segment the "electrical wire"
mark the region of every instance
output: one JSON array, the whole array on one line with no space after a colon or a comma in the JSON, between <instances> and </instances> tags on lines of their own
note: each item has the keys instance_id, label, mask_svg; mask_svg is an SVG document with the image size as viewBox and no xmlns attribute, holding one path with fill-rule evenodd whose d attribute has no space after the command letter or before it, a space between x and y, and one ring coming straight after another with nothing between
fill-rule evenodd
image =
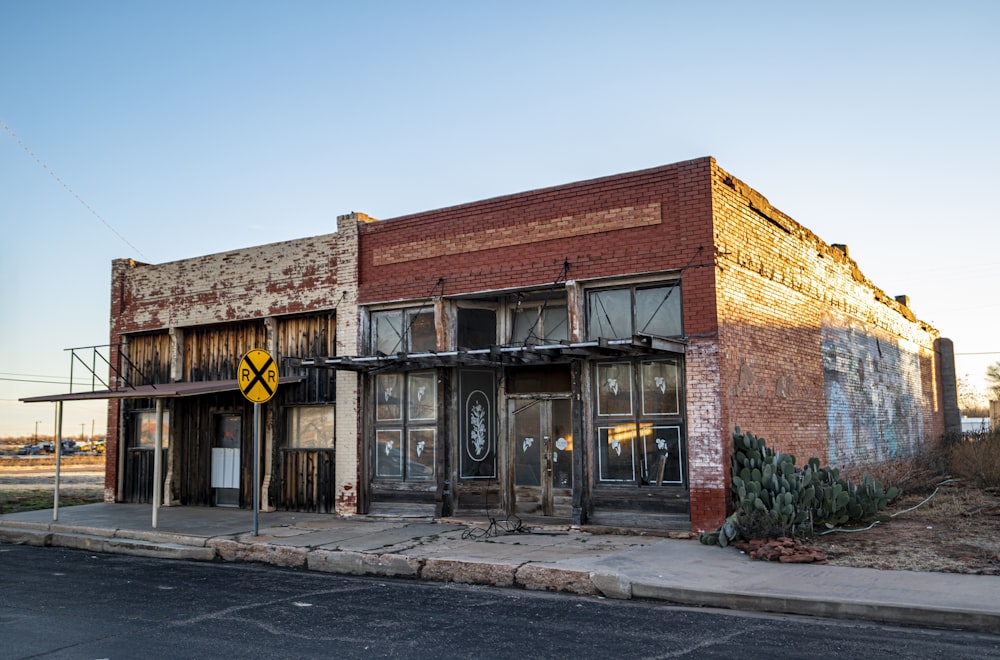
<instances>
[{"instance_id":1,"label":"electrical wire","mask_svg":"<svg viewBox=\"0 0 1000 660\"><path fill-rule=\"evenodd\" d=\"M0 124L5 130L24 151L64 189L70 194L107 228L110 231L139 255L144 259L148 258L138 248L129 241L72 189L28 147L4 120L0 117Z\"/></svg>"}]
</instances>

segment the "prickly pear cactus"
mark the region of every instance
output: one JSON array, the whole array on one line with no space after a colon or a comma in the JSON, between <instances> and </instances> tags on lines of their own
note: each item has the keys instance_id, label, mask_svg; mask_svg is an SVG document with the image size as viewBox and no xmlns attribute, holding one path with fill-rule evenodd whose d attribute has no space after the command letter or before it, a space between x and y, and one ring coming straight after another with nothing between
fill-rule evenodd
<instances>
[{"instance_id":1,"label":"prickly pear cactus","mask_svg":"<svg viewBox=\"0 0 1000 660\"><path fill-rule=\"evenodd\" d=\"M821 468L818 458L810 458L804 467L796 467L794 456L773 451L766 446L765 440L737 427L733 435L733 452L731 464L734 511L717 531L701 534L701 543L725 546L741 537L742 531L754 525L762 525L788 536L798 536L812 534L817 527L831 528L849 521L872 518L899 494L896 488L885 489L882 484L867 474L858 486L843 479L836 468Z\"/></svg>"}]
</instances>

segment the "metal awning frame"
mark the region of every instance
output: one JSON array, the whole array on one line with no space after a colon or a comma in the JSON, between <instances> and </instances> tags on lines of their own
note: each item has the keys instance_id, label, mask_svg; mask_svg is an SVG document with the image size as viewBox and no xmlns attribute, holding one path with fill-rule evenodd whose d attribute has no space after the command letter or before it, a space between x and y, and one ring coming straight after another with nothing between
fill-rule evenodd
<instances>
[{"instance_id":1,"label":"metal awning frame","mask_svg":"<svg viewBox=\"0 0 1000 660\"><path fill-rule=\"evenodd\" d=\"M520 366L568 362L577 359L612 357L616 356L669 355L682 355L686 353L686 342L682 340L668 339L646 335L637 335L627 339L600 339L595 341L517 346L493 346L488 348L439 352L398 353L394 355L320 357L300 359L296 362L298 366L310 368L330 368L355 372L402 371L440 367L471 366L487 366L491 367Z\"/></svg>"}]
</instances>

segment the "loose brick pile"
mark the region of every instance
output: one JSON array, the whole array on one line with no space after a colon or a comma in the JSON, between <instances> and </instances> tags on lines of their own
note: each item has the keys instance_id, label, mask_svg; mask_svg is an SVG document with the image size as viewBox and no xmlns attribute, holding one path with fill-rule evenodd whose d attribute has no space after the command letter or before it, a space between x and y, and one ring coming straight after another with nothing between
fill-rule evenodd
<instances>
[{"instance_id":1,"label":"loose brick pile","mask_svg":"<svg viewBox=\"0 0 1000 660\"><path fill-rule=\"evenodd\" d=\"M747 553L752 560L773 561L784 563L827 563L827 555L817 548L805 545L799 541L786 537L768 539L757 539L735 542L731 545Z\"/></svg>"}]
</instances>

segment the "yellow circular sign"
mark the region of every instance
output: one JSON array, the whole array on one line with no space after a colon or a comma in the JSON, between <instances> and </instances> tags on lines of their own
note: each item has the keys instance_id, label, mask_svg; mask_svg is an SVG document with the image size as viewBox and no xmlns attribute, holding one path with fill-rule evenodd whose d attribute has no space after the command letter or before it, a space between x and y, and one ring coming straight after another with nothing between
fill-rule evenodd
<instances>
[{"instance_id":1,"label":"yellow circular sign","mask_svg":"<svg viewBox=\"0 0 1000 660\"><path fill-rule=\"evenodd\" d=\"M279 378L278 367L269 353L261 349L252 349L244 355L239 364L237 378L239 387L245 398L254 403L263 403L269 400L277 391Z\"/></svg>"}]
</instances>

